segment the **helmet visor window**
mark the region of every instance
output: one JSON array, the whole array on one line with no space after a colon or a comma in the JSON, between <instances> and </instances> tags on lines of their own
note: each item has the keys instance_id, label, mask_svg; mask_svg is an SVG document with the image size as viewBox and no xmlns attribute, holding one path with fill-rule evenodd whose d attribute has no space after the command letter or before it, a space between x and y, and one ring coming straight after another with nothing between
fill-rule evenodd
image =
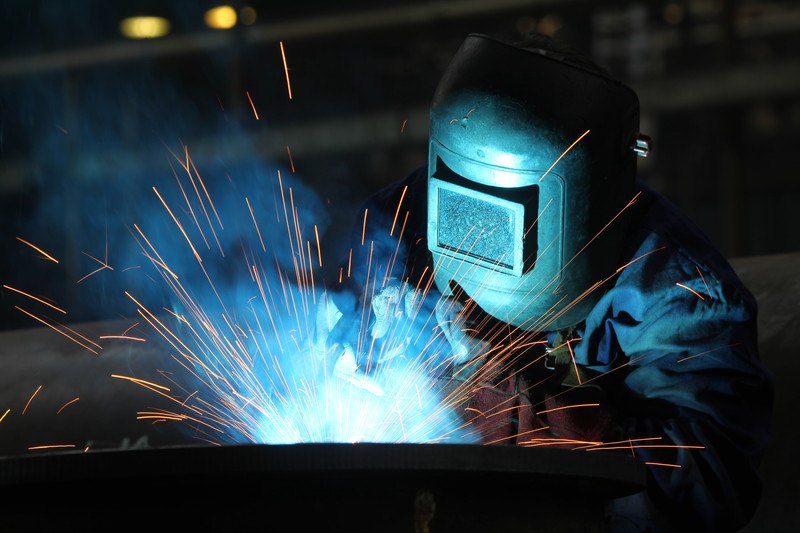
<instances>
[{"instance_id":1,"label":"helmet visor window","mask_svg":"<svg viewBox=\"0 0 800 533\"><path fill-rule=\"evenodd\" d=\"M472 194L464 194L465 191L458 191L443 188L438 191L438 246L447 250L492 263L506 269L513 269L514 263L515 233L518 214L515 210Z\"/></svg>"}]
</instances>

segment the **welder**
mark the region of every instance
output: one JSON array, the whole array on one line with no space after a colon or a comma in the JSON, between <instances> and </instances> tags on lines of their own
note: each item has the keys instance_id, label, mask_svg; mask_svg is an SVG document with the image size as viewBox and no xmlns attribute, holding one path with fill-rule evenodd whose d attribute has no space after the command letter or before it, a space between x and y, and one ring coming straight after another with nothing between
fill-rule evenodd
<instances>
[{"instance_id":1,"label":"welder","mask_svg":"<svg viewBox=\"0 0 800 533\"><path fill-rule=\"evenodd\" d=\"M588 446L615 442L649 463L647 492L611 502L607 514L611 530L734 530L750 519L761 494L756 465L767 443L772 397L771 380L757 358L756 302L708 238L665 199L636 180L636 160L651 150L651 139L639 133L639 106L637 94L577 51L538 34L514 44L481 35L469 35L440 81L430 108L429 164L373 196L360 212L351 247L328 296L338 322L324 341L337 356L338 373L369 384L370 369L404 352L430 351L443 378L475 384L469 403L472 423L485 443ZM432 342L408 338L399 350L375 348L396 318L419 319L448 342L446 349L431 350ZM371 340L357 339L366 319Z\"/></svg>"}]
</instances>

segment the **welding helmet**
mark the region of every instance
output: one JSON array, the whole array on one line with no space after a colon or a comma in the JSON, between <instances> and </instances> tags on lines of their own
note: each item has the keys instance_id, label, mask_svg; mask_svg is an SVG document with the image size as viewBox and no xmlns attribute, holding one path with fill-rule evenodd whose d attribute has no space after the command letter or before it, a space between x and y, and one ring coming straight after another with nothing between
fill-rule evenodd
<instances>
[{"instance_id":1,"label":"welding helmet","mask_svg":"<svg viewBox=\"0 0 800 533\"><path fill-rule=\"evenodd\" d=\"M457 285L487 313L504 322L528 330L553 331L572 326L582 321L604 292L600 282L618 268L626 225L624 209L633 196L637 154L646 155L648 138L638 135L639 105L635 92L602 72L571 63L542 50L517 47L486 36L472 34L461 45L438 86L431 105L428 174L428 246L433 255L435 283L445 295Z\"/></svg>"}]
</instances>

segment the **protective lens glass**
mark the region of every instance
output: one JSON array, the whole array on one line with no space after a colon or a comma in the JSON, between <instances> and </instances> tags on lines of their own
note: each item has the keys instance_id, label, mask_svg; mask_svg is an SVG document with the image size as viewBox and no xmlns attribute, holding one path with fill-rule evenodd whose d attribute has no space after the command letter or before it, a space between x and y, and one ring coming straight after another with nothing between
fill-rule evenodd
<instances>
[{"instance_id":1,"label":"protective lens glass","mask_svg":"<svg viewBox=\"0 0 800 533\"><path fill-rule=\"evenodd\" d=\"M466 179L449 168L439 158L436 170L429 182L429 247L456 260L465 261L518 276L522 275L530 269L536 258L537 246L537 232L533 225L538 209L539 187L535 185L516 188L505 188L482 185Z\"/></svg>"}]
</instances>

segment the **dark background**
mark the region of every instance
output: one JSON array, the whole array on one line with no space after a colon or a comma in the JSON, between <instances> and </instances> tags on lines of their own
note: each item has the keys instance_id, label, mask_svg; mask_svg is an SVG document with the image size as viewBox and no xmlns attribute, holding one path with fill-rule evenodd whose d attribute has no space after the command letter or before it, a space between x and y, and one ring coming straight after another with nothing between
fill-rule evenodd
<instances>
[{"instance_id":1,"label":"dark background","mask_svg":"<svg viewBox=\"0 0 800 533\"><path fill-rule=\"evenodd\" d=\"M640 164L640 178L669 197L696 221L728 257L800 251L800 182L797 178L797 147L800 135L800 1L702 0L640 1L521 0L232 2L237 9L252 7L258 16L253 24L238 23L232 30L210 30L203 23L204 12L218 2L180 0L127 2L5 0L0 7L0 282L14 284L21 278L33 279L38 292L63 302L72 300L75 281L89 271L83 251L99 254L94 238L109 230L102 222L107 215L124 216L140 190L149 192L153 176L170 174L166 151L184 142L210 181L230 177L243 163L261 163L289 169L288 144L297 179L318 193L329 211L330 223L322 236L327 255L335 256L358 206L369 194L425 163L428 101L445 66L467 33L484 32L511 39L535 30L574 44L638 91L642 105L642 131L655 138L655 152ZM120 35L119 21L134 14L158 14L172 21L171 33L159 39L132 41ZM59 254L61 269L42 273L30 266L31 254L14 239L21 235ZM13 300L5 289L0 292L0 330L36 325L13 309ZM107 318L97 309L72 307L72 320ZM294 98L289 99L278 41L284 41ZM248 92L260 116L256 121L247 96Z\"/></svg>"}]
</instances>

